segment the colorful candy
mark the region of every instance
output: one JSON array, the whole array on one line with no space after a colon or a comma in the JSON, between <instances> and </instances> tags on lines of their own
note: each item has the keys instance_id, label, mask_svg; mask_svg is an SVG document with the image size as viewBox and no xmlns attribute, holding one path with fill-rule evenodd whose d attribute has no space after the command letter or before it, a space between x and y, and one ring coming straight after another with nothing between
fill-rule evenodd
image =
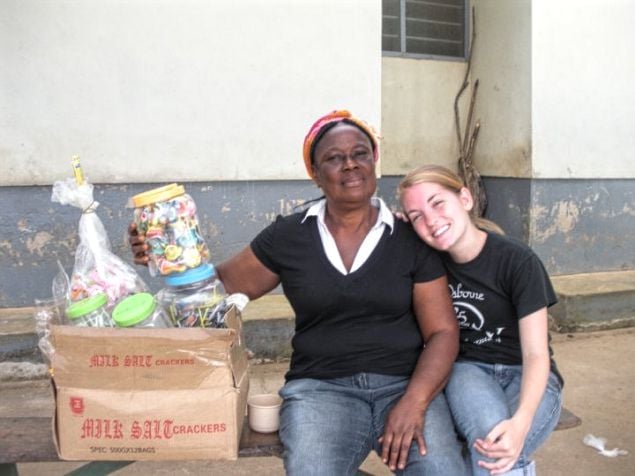
<instances>
[{"instance_id":1,"label":"colorful candy","mask_svg":"<svg viewBox=\"0 0 635 476\"><path fill-rule=\"evenodd\" d=\"M200 232L195 202L184 190L183 185L171 184L166 186L151 190L135 196L131 199L135 207L134 220L140 232L144 234L149 248L150 263L149 268L152 275L159 273L164 276L174 273L179 273L198 266L207 261L209 257L209 250Z\"/></svg>"},{"instance_id":2,"label":"colorful candy","mask_svg":"<svg viewBox=\"0 0 635 476\"><path fill-rule=\"evenodd\" d=\"M107 296L108 302L107 306L110 308L119 300L131 294L139 291L145 289L145 286L134 272L123 267L123 265L116 266L116 263L107 264L103 264L98 268L94 268L86 272L76 267L71 276L70 283L70 291L69 295L70 301L75 302L103 293Z\"/></svg>"}]
</instances>

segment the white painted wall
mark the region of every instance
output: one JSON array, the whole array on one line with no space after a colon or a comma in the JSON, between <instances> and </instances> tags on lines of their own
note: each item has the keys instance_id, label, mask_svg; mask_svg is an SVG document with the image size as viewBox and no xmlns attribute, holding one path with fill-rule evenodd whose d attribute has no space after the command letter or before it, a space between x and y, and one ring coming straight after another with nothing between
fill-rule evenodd
<instances>
[{"instance_id":1,"label":"white painted wall","mask_svg":"<svg viewBox=\"0 0 635 476\"><path fill-rule=\"evenodd\" d=\"M532 8L532 41L533 83L532 105L533 127L533 176L549 178L635 178L635 87L633 82L635 71L635 2L628 0L534 0Z\"/></svg>"},{"instance_id":2,"label":"white painted wall","mask_svg":"<svg viewBox=\"0 0 635 476\"><path fill-rule=\"evenodd\" d=\"M454 100L465 75L466 63L459 61L441 61L384 57L382 64L382 172L387 175L401 175L420 165L427 163L437 163L456 168L458 146L455 138L454 115ZM463 95L462 99L469 97L469 91Z\"/></svg>"},{"instance_id":3,"label":"white painted wall","mask_svg":"<svg viewBox=\"0 0 635 476\"><path fill-rule=\"evenodd\" d=\"M531 103L532 86L531 81L531 26L532 4L530 0L472 0L475 9L476 23L476 37L473 55L472 78L479 80L475 117L481 121L481 127L474 156L475 166L482 175L508 177L530 177L532 152Z\"/></svg>"},{"instance_id":4,"label":"white painted wall","mask_svg":"<svg viewBox=\"0 0 635 476\"><path fill-rule=\"evenodd\" d=\"M70 156L79 154L90 181L115 183L178 180L306 179L300 145L309 126L319 116L335 108L348 108L379 128L381 121L381 0L64 0L3 0L0 4L0 147L1 185L47 184L71 175Z\"/></svg>"}]
</instances>

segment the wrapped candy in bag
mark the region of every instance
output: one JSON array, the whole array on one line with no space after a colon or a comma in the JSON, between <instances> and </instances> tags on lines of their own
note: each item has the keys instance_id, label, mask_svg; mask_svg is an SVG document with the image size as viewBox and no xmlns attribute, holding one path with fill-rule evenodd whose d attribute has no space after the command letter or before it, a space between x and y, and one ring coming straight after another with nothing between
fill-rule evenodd
<instances>
[{"instance_id":1,"label":"wrapped candy in bag","mask_svg":"<svg viewBox=\"0 0 635 476\"><path fill-rule=\"evenodd\" d=\"M107 294L108 300L107 307L111 308L120 300L131 294L148 290L147 286L132 267L113 253L106 231L96 212L99 203L93 199L93 185L83 180L78 180L77 173L75 178L69 178L63 181L55 181L51 201L79 208L82 211L78 226L79 242L75 254L75 261L67 292L69 301L76 302L103 293Z\"/></svg>"}]
</instances>

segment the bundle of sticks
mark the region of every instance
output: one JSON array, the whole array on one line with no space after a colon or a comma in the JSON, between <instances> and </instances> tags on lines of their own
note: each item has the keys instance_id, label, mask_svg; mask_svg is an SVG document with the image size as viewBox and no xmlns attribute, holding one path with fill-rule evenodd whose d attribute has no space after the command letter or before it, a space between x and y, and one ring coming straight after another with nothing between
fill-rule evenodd
<instances>
[{"instance_id":1,"label":"bundle of sticks","mask_svg":"<svg viewBox=\"0 0 635 476\"><path fill-rule=\"evenodd\" d=\"M458 163L458 173L472 194L475 204L470 213L475 217L482 217L487 207L487 199L482 179L480 174L474 165L473 156L480 128L480 123L478 119L474 124L474 110L479 82L476 78L472 88L465 127L462 132L459 108L459 100L470 84L469 76L471 71L472 55L476 37L475 20L475 12L472 8L472 34L467 61L467 66L463 82L455 98L454 104L455 126L459 152Z\"/></svg>"}]
</instances>

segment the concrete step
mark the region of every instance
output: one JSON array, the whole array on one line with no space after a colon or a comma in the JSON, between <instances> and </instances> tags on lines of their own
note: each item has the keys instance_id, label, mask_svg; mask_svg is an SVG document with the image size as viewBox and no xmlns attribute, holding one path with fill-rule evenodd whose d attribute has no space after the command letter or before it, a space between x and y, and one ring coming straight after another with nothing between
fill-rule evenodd
<instances>
[{"instance_id":1,"label":"concrete step","mask_svg":"<svg viewBox=\"0 0 635 476\"><path fill-rule=\"evenodd\" d=\"M244 330L247 348L253 353L254 357L266 361L280 361L291 357L291 340L293 336L295 327L295 316L294 312L285 296L277 294L269 294L249 303L243 313Z\"/></svg>"},{"instance_id":2,"label":"concrete step","mask_svg":"<svg viewBox=\"0 0 635 476\"><path fill-rule=\"evenodd\" d=\"M254 358L261 362L274 362L287 360L291 355L291 340L294 330L294 312L285 297L281 295L267 295L257 300L250 302L243 315L245 338L248 349L253 353ZM22 308L0 308L0 362L42 362L42 356L37 346L38 338L36 331L33 307Z\"/></svg>"},{"instance_id":3,"label":"concrete step","mask_svg":"<svg viewBox=\"0 0 635 476\"><path fill-rule=\"evenodd\" d=\"M42 357L37 346L38 340L35 329L34 308L0 308L0 362L28 361L33 362L42 362Z\"/></svg>"},{"instance_id":4,"label":"concrete step","mask_svg":"<svg viewBox=\"0 0 635 476\"><path fill-rule=\"evenodd\" d=\"M622 271L587 273L555 276L551 277L559 302L549 310L551 321L550 326L552 332L569 333L635 327L635 269ZM285 297L281 295L268 295L250 303L244 314L249 343L257 355L275 359L276 355L290 356L290 338L293 334L293 311ZM283 352L272 347L279 342L284 346ZM264 321L269 322L268 326L262 326ZM279 340L283 331L285 339Z\"/></svg>"},{"instance_id":5,"label":"concrete step","mask_svg":"<svg viewBox=\"0 0 635 476\"><path fill-rule=\"evenodd\" d=\"M635 270L554 276L552 280L560 302L550 309L551 331L565 333L619 328L635 326ZM243 315L246 342L255 359L261 362L284 361L291 356L291 340L294 330L294 313L284 295L271 294L249 303ZM19 361L42 362L38 347L32 308L2 308L0 312L0 361Z\"/></svg>"},{"instance_id":6,"label":"concrete step","mask_svg":"<svg viewBox=\"0 0 635 476\"><path fill-rule=\"evenodd\" d=\"M569 275L553 276L552 281L558 296L559 302L550 309L553 329L559 332L580 332L630 327L635 326L635 270L588 273Z\"/></svg>"}]
</instances>

